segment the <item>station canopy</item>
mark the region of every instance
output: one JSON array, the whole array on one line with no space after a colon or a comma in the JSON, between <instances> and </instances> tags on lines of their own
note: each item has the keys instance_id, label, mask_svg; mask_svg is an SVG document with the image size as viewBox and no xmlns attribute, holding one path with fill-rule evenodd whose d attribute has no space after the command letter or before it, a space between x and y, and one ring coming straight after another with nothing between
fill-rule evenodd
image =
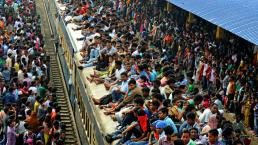
<instances>
[{"instance_id":1,"label":"station canopy","mask_svg":"<svg viewBox=\"0 0 258 145\"><path fill-rule=\"evenodd\" d=\"M181 8L194 14L224 29L229 31L238 36L258 46L258 0L166 0L176 6Z\"/></svg>"}]
</instances>

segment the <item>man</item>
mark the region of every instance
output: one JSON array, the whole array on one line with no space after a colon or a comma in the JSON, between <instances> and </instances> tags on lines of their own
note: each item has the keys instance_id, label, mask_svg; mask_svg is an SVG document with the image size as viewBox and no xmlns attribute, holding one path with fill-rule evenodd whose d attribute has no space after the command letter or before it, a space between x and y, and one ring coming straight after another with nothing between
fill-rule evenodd
<instances>
[{"instance_id":1,"label":"man","mask_svg":"<svg viewBox=\"0 0 258 145\"><path fill-rule=\"evenodd\" d=\"M212 114L216 114L219 115L220 113L218 109L218 105L214 103L213 103L210 108L205 109L201 115L200 115L199 119L201 123L207 123L208 121L208 120Z\"/></svg>"},{"instance_id":2,"label":"man","mask_svg":"<svg viewBox=\"0 0 258 145\"><path fill-rule=\"evenodd\" d=\"M186 129L182 131L184 132L183 133L181 137L181 141L182 139L184 143L184 145L195 145L195 143L192 139L191 141L190 134L190 132Z\"/></svg>"},{"instance_id":3,"label":"man","mask_svg":"<svg viewBox=\"0 0 258 145\"><path fill-rule=\"evenodd\" d=\"M156 122L156 127L155 125L156 130L159 135L159 139L160 139L165 136L164 128L166 128L166 126L167 126L165 121L162 121L158 120L153 123L154 125Z\"/></svg>"},{"instance_id":4,"label":"man","mask_svg":"<svg viewBox=\"0 0 258 145\"><path fill-rule=\"evenodd\" d=\"M3 105L5 105L11 103L16 103L15 96L13 93L13 88L11 87L10 86L9 91L6 92L3 97Z\"/></svg>"},{"instance_id":5,"label":"man","mask_svg":"<svg viewBox=\"0 0 258 145\"><path fill-rule=\"evenodd\" d=\"M2 72L2 75L5 82L9 82L11 78L11 73L10 69L7 69L9 68L5 66Z\"/></svg>"},{"instance_id":6,"label":"man","mask_svg":"<svg viewBox=\"0 0 258 145\"><path fill-rule=\"evenodd\" d=\"M85 57L79 62L81 63L85 63L81 66L78 66L79 69L82 69L88 67L93 66L93 65L97 60L100 54L101 46L101 42L100 38L101 39L100 35L94 37L94 41L93 39L91 44L89 41L90 44L87 43L87 46L84 46L86 47L81 49L87 51L83 53L83 57ZM87 49L89 50L86 50Z\"/></svg>"},{"instance_id":7,"label":"man","mask_svg":"<svg viewBox=\"0 0 258 145\"><path fill-rule=\"evenodd\" d=\"M170 126L168 126L164 128L165 136L159 139L159 140L158 144L161 145L174 145L174 141L177 140L177 136L175 135L174 134L173 128Z\"/></svg>"},{"instance_id":8,"label":"man","mask_svg":"<svg viewBox=\"0 0 258 145\"><path fill-rule=\"evenodd\" d=\"M189 112L188 114L187 112L186 118L187 120L183 122L184 123L180 126L179 131L179 133L182 134L184 129L189 129L194 127L194 128L198 129L198 132L200 132L200 128L197 122L195 121L196 117L195 113L191 112Z\"/></svg>"},{"instance_id":9,"label":"man","mask_svg":"<svg viewBox=\"0 0 258 145\"><path fill-rule=\"evenodd\" d=\"M89 40L95 38L93 36L95 32L94 29L94 27L92 26L90 26L86 29L88 30L86 33L85 32L83 37L77 38L77 41L85 40Z\"/></svg>"},{"instance_id":10,"label":"man","mask_svg":"<svg viewBox=\"0 0 258 145\"><path fill-rule=\"evenodd\" d=\"M120 82L119 82L113 87L112 88L110 92L110 94L106 95L103 97L99 99L92 98L93 101L95 105L105 105L111 102L111 100L114 104L115 103L125 96L128 91L128 78L127 73L123 72L122 74L121 72L121 77Z\"/></svg>"},{"instance_id":11,"label":"man","mask_svg":"<svg viewBox=\"0 0 258 145\"><path fill-rule=\"evenodd\" d=\"M236 120L233 124L233 128L235 132L236 131L238 130L242 133L240 134L247 134L247 129L245 127L243 122L242 121L243 115L241 114L236 114Z\"/></svg>"},{"instance_id":12,"label":"man","mask_svg":"<svg viewBox=\"0 0 258 145\"><path fill-rule=\"evenodd\" d=\"M136 115L137 119L137 122L135 123L133 123L125 129L122 133L123 137L124 136L121 140L123 144L126 141L125 145L126 144L131 145L146 144L148 143L149 135L150 135L149 124L147 115L143 109L142 109L139 108L134 111ZM130 139L133 134L136 138L129 140Z\"/></svg>"},{"instance_id":13,"label":"man","mask_svg":"<svg viewBox=\"0 0 258 145\"><path fill-rule=\"evenodd\" d=\"M106 112L103 113L107 115L111 114L115 113L115 112L120 110L121 108L130 103L134 100L135 96L142 96L142 90L138 87L136 85L136 81L133 79L131 79L128 83L128 91L125 96L123 100L113 109L110 110Z\"/></svg>"},{"instance_id":14,"label":"man","mask_svg":"<svg viewBox=\"0 0 258 145\"><path fill-rule=\"evenodd\" d=\"M12 67L12 53L8 53L6 61L6 66L10 71Z\"/></svg>"},{"instance_id":15,"label":"man","mask_svg":"<svg viewBox=\"0 0 258 145\"><path fill-rule=\"evenodd\" d=\"M218 141L218 135L219 133L217 129L213 129L209 131L208 136L209 139L208 144L211 145L226 145L223 143L224 142Z\"/></svg>"},{"instance_id":16,"label":"man","mask_svg":"<svg viewBox=\"0 0 258 145\"><path fill-rule=\"evenodd\" d=\"M206 136L200 136L198 130L199 129L193 128L192 128L188 131L190 131L190 135L191 141L192 139L195 143L196 144L201 144L206 145L207 143L208 137Z\"/></svg>"},{"instance_id":17,"label":"man","mask_svg":"<svg viewBox=\"0 0 258 145\"><path fill-rule=\"evenodd\" d=\"M126 71L122 63L122 61L115 61L115 70L116 68L115 72L111 77L107 78L106 78L105 82L106 81L104 84L105 88L108 90L118 82L121 78L121 74Z\"/></svg>"},{"instance_id":18,"label":"man","mask_svg":"<svg viewBox=\"0 0 258 145\"><path fill-rule=\"evenodd\" d=\"M159 119L165 121L167 125L168 126L172 127L173 131L173 133L176 133L174 134L178 133L178 131L175 124L172 120L168 115L168 109L165 107L164 107L160 109L159 112Z\"/></svg>"},{"instance_id":19,"label":"man","mask_svg":"<svg viewBox=\"0 0 258 145\"><path fill-rule=\"evenodd\" d=\"M109 55L109 56L113 55L118 51L117 48L114 47L116 46L111 44L115 42L116 41L111 42L111 40L106 40L107 42L106 43L106 47L100 51L100 55Z\"/></svg>"}]
</instances>

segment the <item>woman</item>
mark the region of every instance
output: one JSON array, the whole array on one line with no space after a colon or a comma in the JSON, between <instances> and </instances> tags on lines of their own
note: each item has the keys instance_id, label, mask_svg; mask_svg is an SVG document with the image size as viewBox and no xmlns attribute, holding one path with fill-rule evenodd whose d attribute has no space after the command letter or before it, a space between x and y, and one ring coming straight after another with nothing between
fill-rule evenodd
<instances>
[{"instance_id":1,"label":"woman","mask_svg":"<svg viewBox=\"0 0 258 145\"><path fill-rule=\"evenodd\" d=\"M9 119L7 122L8 127L7 130L7 141L6 145L16 145L16 137L18 136L15 131L15 122L14 121Z\"/></svg>"},{"instance_id":2,"label":"woman","mask_svg":"<svg viewBox=\"0 0 258 145\"><path fill-rule=\"evenodd\" d=\"M49 136L50 129L52 128L51 116L48 114L47 114L43 123L44 131L44 143L48 143L49 142L49 138L50 134Z\"/></svg>"},{"instance_id":3,"label":"woman","mask_svg":"<svg viewBox=\"0 0 258 145\"><path fill-rule=\"evenodd\" d=\"M211 130L213 129L217 129L218 125L218 121L217 116L216 114L212 114L209 119L207 125L205 125L205 126L202 130L202 134L206 134L207 133Z\"/></svg>"},{"instance_id":4,"label":"woman","mask_svg":"<svg viewBox=\"0 0 258 145\"><path fill-rule=\"evenodd\" d=\"M30 125L31 129L33 132L37 132L38 128L38 127L40 124L37 118L37 113L36 112L32 112L29 118L25 120L27 121L24 122L26 122Z\"/></svg>"},{"instance_id":5,"label":"woman","mask_svg":"<svg viewBox=\"0 0 258 145\"><path fill-rule=\"evenodd\" d=\"M245 101L243 106L242 107L242 112L244 115L244 123L245 127L247 127L248 129L249 125L249 119L251 104L251 97L247 97L246 101Z\"/></svg>"}]
</instances>

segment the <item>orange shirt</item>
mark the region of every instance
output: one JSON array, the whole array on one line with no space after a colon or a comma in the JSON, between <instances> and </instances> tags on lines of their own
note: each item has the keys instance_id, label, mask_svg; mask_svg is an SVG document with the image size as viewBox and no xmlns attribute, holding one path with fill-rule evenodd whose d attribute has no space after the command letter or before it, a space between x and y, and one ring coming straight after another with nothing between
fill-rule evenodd
<instances>
[{"instance_id":1,"label":"orange shirt","mask_svg":"<svg viewBox=\"0 0 258 145\"><path fill-rule=\"evenodd\" d=\"M172 36L170 35L166 35L164 38L165 43L171 43L172 41Z\"/></svg>"},{"instance_id":2,"label":"orange shirt","mask_svg":"<svg viewBox=\"0 0 258 145\"><path fill-rule=\"evenodd\" d=\"M3 29L4 29L4 21L0 21L0 28Z\"/></svg>"},{"instance_id":3,"label":"orange shirt","mask_svg":"<svg viewBox=\"0 0 258 145\"><path fill-rule=\"evenodd\" d=\"M56 119L57 113L54 111L52 111L51 116L51 120L54 121Z\"/></svg>"}]
</instances>

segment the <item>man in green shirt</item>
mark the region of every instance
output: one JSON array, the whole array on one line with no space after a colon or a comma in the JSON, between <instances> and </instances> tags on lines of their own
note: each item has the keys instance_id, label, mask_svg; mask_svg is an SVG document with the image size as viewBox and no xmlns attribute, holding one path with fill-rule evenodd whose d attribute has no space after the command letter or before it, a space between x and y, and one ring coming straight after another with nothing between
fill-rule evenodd
<instances>
[{"instance_id":1,"label":"man in green shirt","mask_svg":"<svg viewBox=\"0 0 258 145\"><path fill-rule=\"evenodd\" d=\"M39 96L42 98L47 96L46 95L47 90L43 82L42 85L38 87Z\"/></svg>"}]
</instances>

